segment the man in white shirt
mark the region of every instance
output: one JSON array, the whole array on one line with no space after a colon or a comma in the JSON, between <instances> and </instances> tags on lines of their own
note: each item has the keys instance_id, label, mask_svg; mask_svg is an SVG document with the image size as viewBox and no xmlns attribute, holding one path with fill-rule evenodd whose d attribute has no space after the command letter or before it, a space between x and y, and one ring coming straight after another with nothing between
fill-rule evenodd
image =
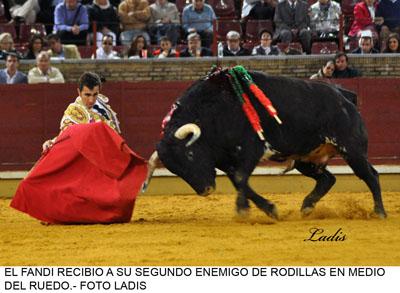
<instances>
[{"instance_id":1,"label":"man in white shirt","mask_svg":"<svg viewBox=\"0 0 400 293\"><path fill-rule=\"evenodd\" d=\"M24 73L18 71L19 61L19 56L15 53L8 53L7 57L6 58L6 68L1 70L0 71L0 84L13 84L26 83L28 82L27 77Z\"/></svg>"},{"instance_id":2,"label":"man in white shirt","mask_svg":"<svg viewBox=\"0 0 400 293\"><path fill-rule=\"evenodd\" d=\"M31 69L28 74L28 84L47 83L65 83L64 78L62 74L59 69L50 66L50 57L47 52L42 51L38 55L36 59L37 66Z\"/></svg>"}]
</instances>

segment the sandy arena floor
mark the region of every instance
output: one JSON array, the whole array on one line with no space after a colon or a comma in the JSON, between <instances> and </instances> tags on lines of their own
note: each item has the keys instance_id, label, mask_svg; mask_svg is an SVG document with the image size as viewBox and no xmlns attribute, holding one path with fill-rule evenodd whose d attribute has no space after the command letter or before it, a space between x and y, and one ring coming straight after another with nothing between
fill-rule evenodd
<instances>
[{"instance_id":1,"label":"sandy arena floor","mask_svg":"<svg viewBox=\"0 0 400 293\"><path fill-rule=\"evenodd\" d=\"M130 223L109 225L47 226L42 225L35 219L9 208L10 199L0 199L0 265L400 265L400 193L386 192L382 195L389 217L384 221L371 216L372 204L372 196L368 193L330 193L319 204L313 214L302 220L298 211L305 194L277 194L268 196L277 204L281 218L279 222L272 221L253 206L247 219L235 218L234 209L235 195L216 195L205 198L194 196L150 196L142 195L138 198L133 218ZM321 235L330 236L340 229L341 235L345 234L345 241L312 242L303 240L310 237L311 228L325 229Z\"/></svg>"}]
</instances>

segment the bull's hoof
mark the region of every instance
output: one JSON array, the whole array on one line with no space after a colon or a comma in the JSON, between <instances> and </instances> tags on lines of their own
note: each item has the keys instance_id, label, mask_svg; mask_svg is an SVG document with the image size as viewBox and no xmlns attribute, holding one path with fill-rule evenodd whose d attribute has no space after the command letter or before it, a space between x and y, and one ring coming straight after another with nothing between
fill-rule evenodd
<instances>
[{"instance_id":1,"label":"bull's hoof","mask_svg":"<svg viewBox=\"0 0 400 293\"><path fill-rule=\"evenodd\" d=\"M268 216L276 220L279 220L278 211L275 205L272 204L271 207L267 208L269 209L265 211Z\"/></svg>"},{"instance_id":2,"label":"bull's hoof","mask_svg":"<svg viewBox=\"0 0 400 293\"><path fill-rule=\"evenodd\" d=\"M240 208L242 209L238 209L237 208L236 213L239 218L245 219L249 217L250 213L250 209L248 208Z\"/></svg>"},{"instance_id":3,"label":"bull's hoof","mask_svg":"<svg viewBox=\"0 0 400 293\"><path fill-rule=\"evenodd\" d=\"M386 219L387 217L387 215L384 209L383 208L379 208L375 207L374 210L375 214L381 219Z\"/></svg>"},{"instance_id":4,"label":"bull's hoof","mask_svg":"<svg viewBox=\"0 0 400 293\"><path fill-rule=\"evenodd\" d=\"M302 207L301 212L302 216L305 217L309 215L313 212L314 208L315 207Z\"/></svg>"}]
</instances>

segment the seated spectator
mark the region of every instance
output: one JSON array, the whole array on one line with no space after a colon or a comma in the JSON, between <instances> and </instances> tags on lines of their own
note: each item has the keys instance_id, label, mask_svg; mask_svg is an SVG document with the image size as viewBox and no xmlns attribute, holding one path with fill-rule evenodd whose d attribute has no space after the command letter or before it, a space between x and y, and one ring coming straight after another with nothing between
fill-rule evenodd
<instances>
[{"instance_id":1,"label":"seated spectator","mask_svg":"<svg viewBox=\"0 0 400 293\"><path fill-rule=\"evenodd\" d=\"M400 40L399 36L397 33L394 33L390 34L387 40L385 50L384 48L383 53L400 53L400 48L399 44Z\"/></svg>"},{"instance_id":2,"label":"seated spectator","mask_svg":"<svg viewBox=\"0 0 400 293\"><path fill-rule=\"evenodd\" d=\"M239 32L233 31L229 31L226 36L227 42L223 49L223 56L249 56L251 52L247 49L242 47L240 44L241 41Z\"/></svg>"},{"instance_id":3,"label":"seated spectator","mask_svg":"<svg viewBox=\"0 0 400 293\"><path fill-rule=\"evenodd\" d=\"M10 1L10 14L13 20L17 22L23 22L27 24L34 24L36 20L36 16L37 14L40 10L39 1L37 0L12 0L14 1Z\"/></svg>"},{"instance_id":4,"label":"seated spectator","mask_svg":"<svg viewBox=\"0 0 400 293\"><path fill-rule=\"evenodd\" d=\"M59 35L63 44L86 45L86 39L89 26L89 20L86 6L83 5L75 0L65 0L65 2L58 4L55 9L54 16L54 23L55 23L53 31Z\"/></svg>"},{"instance_id":5,"label":"seated spectator","mask_svg":"<svg viewBox=\"0 0 400 293\"><path fill-rule=\"evenodd\" d=\"M359 41L359 47L351 52L353 54L365 54L380 53L374 48L373 47L373 43L372 32L368 30L366 31L362 31L361 34Z\"/></svg>"},{"instance_id":6,"label":"seated spectator","mask_svg":"<svg viewBox=\"0 0 400 293\"><path fill-rule=\"evenodd\" d=\"M277 46L273 46L271 45L272 41L272 33L267 30L263 30L260 34L260 45L257 46L253 48L252 55L278 55L280 54L280 50Z\"/></svg>"},{"instance_id":7,"label":"seated spectator","mask_svg":"<svg viewBox=\"0 0 400 293\"><path fill-rule=\"evenodd\" d=\"M314 74L309 78L312 79L317 79L332 78L333 73L335 69L335 62L332 60L328 60L324 66L315 74Z\"/></svg>"},{"instance_id":8,"label":"seated spectator","mask_svg":"<svg viewBox=\"0 0 400 293\"><path fill-rule=\"evenodd\" d=\"M48 34L52 33L53 29L54 19L54 13L56 6L62 2L64 1L62 0L38 0L39 2L40 10L37 15L36 22L45 24L47 34Z\"/></svg>"},{"instance_id":9,"label":"seated spectator","mask_svg":"<svg viewBox=\"0 0 400 293\"><path fill-rule=\"evenodd\" d=\"M134 59L149 58L153 57L151 52L148 48L148 44L146 41L145 37L142 35L137 35L133 40L128 50L127 55L129 59Z\"/></svg>"},{"instance_id":10,"label":"seated spectator","mask_svg":"<svg viewBox=\"0 0 400 293\"><path fill-rule=\"evenodd\" d=\"M96 58L93 54L92 59L120 59L120 58L117 52L113 50L113 37L110 35L104 35L102 39L102 46L96 50Z\"/></svg>"},{"instance_id":11,"label":"seated spectator","mask_svg":"<svg viewBox=\"0 0 400 293\"><path fill-rule=\"evenodd\" d=\"M23 72L18 71L19 63L19 55L18 55L14 53L10 53L7 55L6 62L6 68L1 70L0 71L0 84L18 84L25 83L25 84L28 82L26 74L22 73Z\"/></svg>"},{"instance_id":12,"label":"seated spectator","mask_svg":"<svg viewBox=\"0 0 400 293\"><path fill-rule=\"evenodd\" d=\"M380 0L378 4L376 13L376 17L380 17L383 18L383 22L380 33L380 39L383 43L387 43L386 42L390 33L393 32L400 34L400 0Z\"/></svg>"},{"instance_id":13,"label":"seated spectator","mask_svg":"<svg viewBox=\"0 0 400 293\"><path fill-rule=\"evenodd\" d=\"M210 49L201 46L201 39L199 34L195 33L190 33L187 38L188 46L186 49L180 52L180 57L197 57L212 56L212 53Z\"/></svg>"},{"instance_id":14,"label":"seated spectator","mask_svg":"<svg viewBox=\"0 0 400 293\"><path fill-rule=\"evenodd\" d=\"M160 41L160 49L157 50L153 52L153 55L157 57L158 58L162 58L179 57L179 52L177 52L173 47L172 49L172 44L171 40L168 39L168 37L162 37Z\"/></svg>"},{"instance_id":15,"label":"seated spectator","mask_svg":"<svg viewBox=\"0 0 400 293\"><path fill-rule=\"evenodd\" d=\"M351 78L360 77L361 73L357 70L349 67L348 64L348 57L345 53L341 52L338 52L335 56L334 61L335 59L335 70L333 73L332 77L335 78Z\"/></svg>"},{"instance_id":16,"label":"seated spectator","mask_svg":"<svg viewBox=\"0 0 400 293\"><path fill-rule=\"evenodd\" d=\"M1 33L0 36L0 60L5 60L9 52L12 52L18 54L14 47L14 42L12 37L10 33Z\"/></svg>"},{"instance_id":17,"label":"seated spectator","mask_svg":"<svg viewBox=\"0 0 400 293\"><path fill-rule=\"evenodd\" d=\"M381 25L383 23L383 19L379 17L375 17L376 10L376 6L374 4L374 0L364 0L358 3L354 7L354 20L351 27L348 35L353 38L359 38L361 31L365 30L369 30L373 32L373 37L376 41L378 38L377 32L375 24Z\"/></svg>"},{"instance_id":18,"label":"seated spectator","mask_svg":"<svg viewBox=\"0 0 400 293\"><path fill-rule=\"evenodd\" d=\"M28 49L27 53L24 55L24 59L29 60L35 60L38 54L43 50L44 44L44 40L42 36L37 34L33 34L35 35L32 35L29 42Z\"/></svg>"},{"instance_id":19,"label":"seated spectator","mask_svg":"<svg viewBox=\"0 0 400 293\"><path fill-rule=\"evenodd\" d=\"M88 6L88 11L90 23L96 22L97 28L96 39L98 48L102 48L102 42L103 36L108 35L112 36L114 47L116 44L117 36L119 32L119 20L117 12L115 7L110 4L109 0L94 0L92 5ZM92 26L90 26L88 30L92 32Z\"/></svg>"},{"instance_id":20,"label":"seated spectator","mask_svg":"<svg viewBox=\"0 0 400 293\"><path fill-rule=\"evenodd\" d=\"M339 20L341 13L341 9L340 4L334 1L330 0L320 0L311 6L310 19L311 17L311 26L313 30L317 35L318 39L330 39L338 37L339 27Z\"/></svg>"},{"instance_id":21,"label":"seated spectator","mask_svg":"<svg viewBox=\"0 0 400 293\"><path fill-rule=\"evenodd\" d=\"M48 51L49 56L53 59L62 59L60 60L69 59L81 59L81 56L77 47L77 46L72 44L64 45L61 42L60 36L56 34L52 34L47 37L50 48Z\"/></svg>"},{"instance_id":22,"label":"seated spectator","mask_svg":"<svg viewBox=\"0 0 400 293\"><path fill-rule=\"evenodd\" d=\"M39 53L36 59L37 66L31 69L28 74L28 84L49 83L65 83L64 78L60 70L56 68L51 66L50 61L50 57L48 53L44 51Z\"/></svg>"},{"instance_id":23,"label":"seated spectator","mask_svg":"<svg viewBox=\"0 0 400 293\"><path fill-rule=\"evenodd\" d=\"M278 3L273 0L260 0L262 1L257 1L254 6L250 10L247 18L249 19L260 20L269 20L273 21L275 12L275 8L277 4Z\"/></svg>"},{"instance_id":24,"label":"seated spectator","mask_svg":"<svg viewBox=\"0 0 400 293\"><path fill-rule=\"evenodd\" d=\"M150 37L147 31L147 25L150 19L150 9L147 0L123 0L118 7L118 11L123 29L120 37L122 45L128 45L139 35L143 36L148 44L150 44Z\"/></svg>"},{"instance_id":25,"label":"seated spectator","mask_svg":"<svg viewBox=\"0 0 400 293\"><path fill-rule=\"evenodd\" d=\"M192 4L186 6L183 11L182 16L182 25L184 30L187 35L191 33L195 32L200 35L203 46L207 48L210 48L213 38L213 22L216 18L215 12L211 6L207 4L205 4L205 0L192 0Z\"/></svg>"},{"instance_id":26,"label":"seated spectator","mask_svg":"<svg viewBox=\"0 0 400 293\"><path fill-rule=\"evenodd\" d=\"M176 45L180 32L180 21L179 14L176 4L168 2L168 0L157 0L156 2L150 5L151 18L150 23L150 29L151 35L157 39L158 44L163 36L167 36L174 46Z\"/></svg>"},{"instance_id":27,"label":"seated spectator","mask_svg":"<svg viewBox=\"0 0 400 293\"><path fill-rule=\"evenodd\" d=\"M276 37L282 42L286 43L290 43L298 38L299 38L303 48L303 51L310 55L311 51L311 32L309 28L310 24L310 18L308 13L309 7L307 3L301 0L284 0L278 4L275 14L274 19L277 28L276 31Z\"/></svg>"}]
</instances>

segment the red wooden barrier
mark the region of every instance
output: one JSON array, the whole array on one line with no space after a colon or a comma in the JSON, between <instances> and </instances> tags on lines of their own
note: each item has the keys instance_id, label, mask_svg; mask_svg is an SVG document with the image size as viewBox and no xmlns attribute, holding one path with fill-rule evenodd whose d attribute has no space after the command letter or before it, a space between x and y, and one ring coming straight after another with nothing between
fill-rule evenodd
<instances>
[{"instance_id":1,"label":"red wooden barrier","mask_svg":"<svg viewBox=\"0 0 400 293\"><path fill-rule=\"evenodd\" d=\"M30 85L0 86L0 112L1 116L0 129L0 171L11 170L28 170L40 155L42 142L57 135L61 117L68 104L77 97L76 84L59 84L57 85ZM109 82L104 85L103 93L111 98L110 104L117 113L121 123L123 134L130 146L141 155L148 157L152 152L159 137L161 121L175 100L192 82L177 81L175 82L149 82L131 83L125 82L113 83ZM373 79L362 78L337 81L343 86L358 93L361 112L368 129L370 142L370 155L372 162L380 164L400 164L400 84L399 79Z\"/></svg>"}]
</instances>

